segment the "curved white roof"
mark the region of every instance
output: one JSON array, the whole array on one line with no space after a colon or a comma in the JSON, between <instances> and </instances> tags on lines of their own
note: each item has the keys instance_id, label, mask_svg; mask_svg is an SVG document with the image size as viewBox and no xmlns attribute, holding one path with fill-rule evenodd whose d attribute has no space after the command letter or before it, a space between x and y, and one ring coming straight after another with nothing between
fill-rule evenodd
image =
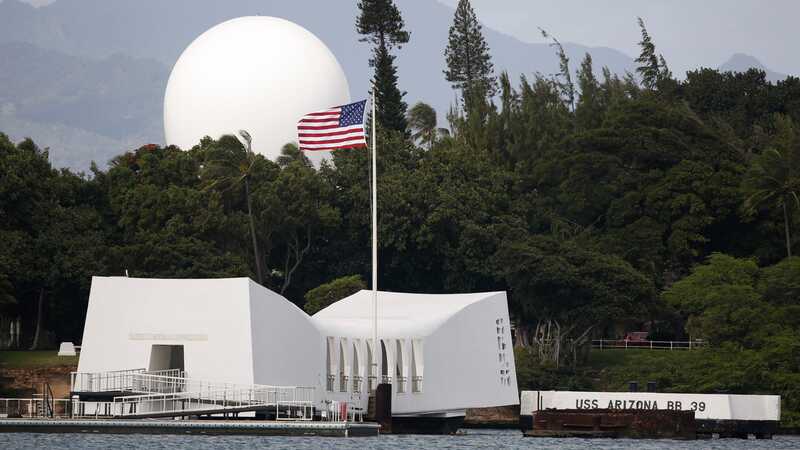
<instances>
[{"instance_id":1,"label":"curved white roof","mask_svg":"<svg viewBox=\"0 0 800 450\"><path fill-rule=\"evenodd\" d=\"M505 296L504 292L469 293L465 294L418 294L378 291L378 333L381 338L396 338L421 337L429 335L444 322L469 305L500 295ZM322 333L329 336L371 337L373 324L373 307L372 290L362 290L331 305L312 316L312 320Z\"/></svg>"}]
</instances>

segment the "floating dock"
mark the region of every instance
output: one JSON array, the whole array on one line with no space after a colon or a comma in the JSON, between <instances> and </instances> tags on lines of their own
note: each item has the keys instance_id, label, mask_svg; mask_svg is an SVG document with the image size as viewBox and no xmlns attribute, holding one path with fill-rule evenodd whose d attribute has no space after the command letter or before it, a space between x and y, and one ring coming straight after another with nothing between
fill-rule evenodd
<instances>
[{"instance_id":1,"label":"floating dock","mask_svg":"<svg viewBox=\"0 0 800 450\"><path fill-rule=\"evenodd\" d=\"M140 419L136 420L76 419L0 419L0 433L19 432L48 433L94 433L117 434L189 434L212 435L257 435L280 436L317 436L340 437L375 436L379 435L380 425L375 423L347 422L274 421L242 420L166 420Z\"/></svg>"}]
</instances>

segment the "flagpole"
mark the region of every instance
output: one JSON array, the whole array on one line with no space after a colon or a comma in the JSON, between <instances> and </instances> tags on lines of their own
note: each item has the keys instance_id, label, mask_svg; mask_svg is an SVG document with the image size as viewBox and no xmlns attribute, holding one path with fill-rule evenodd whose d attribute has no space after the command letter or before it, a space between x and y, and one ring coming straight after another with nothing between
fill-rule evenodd
<instances>
[{"instance_id":1,"label":"flagpole","mask_svg":"<svg viewBox=\"0 0 800 450\"><path fill-rule=\"evenodd\" d=\"M378 341L378 327L377 272L378 257L377 250L377 180L376 147L377 142L376 125L377 120L376 111L376 93L373 85L372 96L372 153L371 164L372 168L371 199L372 206L371 210L372 214L372 276L373 324L373 340L374 346L373 363L375 367L376 387L379 381L377 376L379 376L378 369L379 367L378 358L380 358L380 345Z\"/></svg>"}]
</instances>

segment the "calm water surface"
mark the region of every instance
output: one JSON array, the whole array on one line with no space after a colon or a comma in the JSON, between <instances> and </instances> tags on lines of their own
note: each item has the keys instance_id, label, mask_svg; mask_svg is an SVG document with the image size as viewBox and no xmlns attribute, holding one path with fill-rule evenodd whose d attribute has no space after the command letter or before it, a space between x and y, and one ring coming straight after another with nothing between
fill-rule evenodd
<instances>
[{"instance_id":1,"label":"calm water surface","mask_svg":"<svg viewBox=\"0 0 800 450\"><path fill-rule=\"evenodd\" d=\"M603 440L523 438L521 432L510 430L468 430L464 435L456 436L385 436L370 438L263 437L253 436L208 436L68 434L28 434L18 433L0 434L0 449L98 449L123 448L128 450L137 449L256 449L260 448L283 449L325 449L334 448L359 450L372 449L446 449L463 448L576 450L581 449L692 449L748 450L769 449L800 449L800 436L780 436L772 440L738 440L732 439L692 441L648 440Z\"/></svg>"}]
</instances>

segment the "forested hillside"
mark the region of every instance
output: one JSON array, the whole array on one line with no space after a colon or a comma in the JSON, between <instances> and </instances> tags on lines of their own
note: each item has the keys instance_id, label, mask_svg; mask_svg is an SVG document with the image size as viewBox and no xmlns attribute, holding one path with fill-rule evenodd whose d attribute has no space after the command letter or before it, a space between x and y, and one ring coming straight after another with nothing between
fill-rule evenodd
<instances>
[{"instance_id":1,"label":"forested hillside","mask_svg":"<svg viewBox=\"0 0 800 450\"><path fill-rule=\"evenodd\" d=\"M590 57L574 68L554 40L563 71L554 77L534 76L513 79L495 72L487 57L481 67L464 67L463 53L490 55L468 7L455 14L466 26L451 29L447 78L457 89L462 107L448 114L452 132L436 129L435 110L423 104L407 108L398 92L391 40L374 40L375 74L383 99L379 113L379 287L385 290L419 292L508 291L523 386L544 385L546 377L581 371L591 337L616 337L628 330L646 330L659 339L706 339L710 348L685 357L681 367L664 367L663 389L782 394L786 423L797 424L800 407L800 261L796 237L800 203L800 79L790 77L775 83L766 81L764 72L731 73L701 68L676 82L643 25L637 74L595 76ZM236 138L206 139L187 151L148 145L117 156L107 169L95 169L87 177L52 168L46 153L29 140L14 144L2 135L0 142L0 302L4 317L21 315L26 346L80 338L91 275L178 277L250 276L298 304L319 308L323 292L342 292L369 279L369 216L367 152L357 149L337 151L331 162L316 170L291 143L276 162L247 152ZM385 17L371 17L365 0L362 33L369 38Z\"/></svg>"}]
</instances>

